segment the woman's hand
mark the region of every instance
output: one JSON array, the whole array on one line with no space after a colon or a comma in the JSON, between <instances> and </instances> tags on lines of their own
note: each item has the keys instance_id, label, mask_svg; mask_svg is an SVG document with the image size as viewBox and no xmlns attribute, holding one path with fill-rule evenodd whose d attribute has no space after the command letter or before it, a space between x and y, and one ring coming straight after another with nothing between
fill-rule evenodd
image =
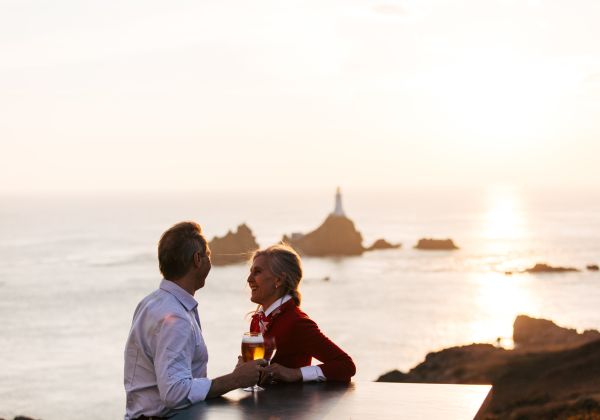
<instances>
[{"instance_id":1,"label":"woman's hand","mask_svg":"<svg viewBox=\"0 0 600 420\"><path fill-rule=\"evenodd\" d=\"M274 363L264 368L262 377L261 384L270 384L278 382L297 382L302 381L302 374L300 369L288 368L277 363Z\"/></svg>"},{"instance_id":2,"label":"woman's hand","mask_svg":"<svg viewBox=\"0 0 600 420\"><path fill-rule=\"evenodd\" d=\"M238 356L238 361L236 365L236 368L240 366L240 365L244 363L243 360L242 356Z\"/></svg>"}]
</instances>

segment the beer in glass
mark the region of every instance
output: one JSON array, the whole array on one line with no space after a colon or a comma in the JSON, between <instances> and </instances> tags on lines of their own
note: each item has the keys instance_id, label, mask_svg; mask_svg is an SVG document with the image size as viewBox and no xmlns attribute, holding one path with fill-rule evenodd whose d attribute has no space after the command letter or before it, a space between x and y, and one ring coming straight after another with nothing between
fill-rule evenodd
<instances>
[{"instance_id":1,"label":"beer in glass","mask_svg":"<svg viewBox=\"0 0 600 420\"><path fill-rule=\"evenodd\" d=\"M263 337L260 332L247 332L243 335L241 348L243 361L246 362L260 359L264 358L265 352L265 346ZM245 391L250 391L254 392L263 390L263 388L255 384L254 386L242 389Z\"/></svg>"},{"instance_id":2,"label":"beer in glass","mask_svg":"<svg viewBox=\"0 0 600 420\"><path fill-rule=\"evenodd\" d=\"M265 346L263 337L261 333L246 332L243 336L241 348L243 361L246 362L253 360L256 360L264 358L265 352Z\"/></svg>"}]
</instances>

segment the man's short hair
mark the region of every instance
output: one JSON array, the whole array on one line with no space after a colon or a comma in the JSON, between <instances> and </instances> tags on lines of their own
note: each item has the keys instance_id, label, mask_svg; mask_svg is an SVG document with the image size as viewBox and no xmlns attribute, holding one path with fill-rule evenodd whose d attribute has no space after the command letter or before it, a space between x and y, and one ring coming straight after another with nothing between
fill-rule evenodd
<instances>
[{"instance_id":1,"label":"man's short hair","mask_svg":"<svg viewBox=\"0 0 600 420\"><path fill-rule=\"evenodd\" d=\"M164 278L168 280L177 280L184 276L191 267L195 253L199 252L203 255L208 255L208 245L206 240L202 233L202 229L198 223L190 221L185 221L176 224L162 234L158 246L158 250L159 268Z\"/></svg>"}]
</instances>

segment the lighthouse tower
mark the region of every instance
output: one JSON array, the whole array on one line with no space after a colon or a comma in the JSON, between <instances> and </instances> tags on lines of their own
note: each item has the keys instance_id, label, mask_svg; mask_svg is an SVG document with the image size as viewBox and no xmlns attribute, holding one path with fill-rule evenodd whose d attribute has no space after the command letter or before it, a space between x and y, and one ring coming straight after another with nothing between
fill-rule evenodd
<instances>
[{"instance_id":1,"label":"lighthouse tower","mask_svg":"<svg viewBox=\"0 0 600 420\"><path fill-rule=\"evenodd\" d=\"M335 198L335 206L333 214L334 216L345 217L345 214L343 210L342 205L341 192L339 187L337 187Z\"/></svg>"}]
</instances>

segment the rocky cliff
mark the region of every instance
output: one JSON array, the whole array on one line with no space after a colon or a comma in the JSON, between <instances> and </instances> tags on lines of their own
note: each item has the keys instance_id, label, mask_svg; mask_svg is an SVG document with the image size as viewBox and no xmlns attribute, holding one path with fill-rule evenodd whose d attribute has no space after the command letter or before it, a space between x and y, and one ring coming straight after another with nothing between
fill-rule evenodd
<instances>
[{"instance_id":1,"label":"rocky cliff","mask_svg":"<svg viewBox=\"0 0 600 420\"><path fill-rule=\"evenodd\" d=\"M540 418L562 418L600 419L600 333L592 329L580 334L572 329L562 328L547 320L519 316L515 321L513 332L515 350L508 350L488 344L475 344L451 348L428 354L425 361L406 373L392 371L380 377L377 381L390 382L418 382L474 384L493 384L493 391L482 418L492 419L503 418L535 419Z\"/></svg>"},{"instance_id":2,"label":"rocky cliff","mask_svg":"<svg viewBox=\"0 0 600 420\"><path fill-rule=\"evenodd\" d=\"M533 318L523 315L519 315L515 320L513 327L513 340L515 344L516 350L529 352L538 351L554 351L577 347L594 340L600 340L600 333L596 330L586 330L579 334L575 329L561 327L549 320Z\"/></svg>"}]
</instances>

